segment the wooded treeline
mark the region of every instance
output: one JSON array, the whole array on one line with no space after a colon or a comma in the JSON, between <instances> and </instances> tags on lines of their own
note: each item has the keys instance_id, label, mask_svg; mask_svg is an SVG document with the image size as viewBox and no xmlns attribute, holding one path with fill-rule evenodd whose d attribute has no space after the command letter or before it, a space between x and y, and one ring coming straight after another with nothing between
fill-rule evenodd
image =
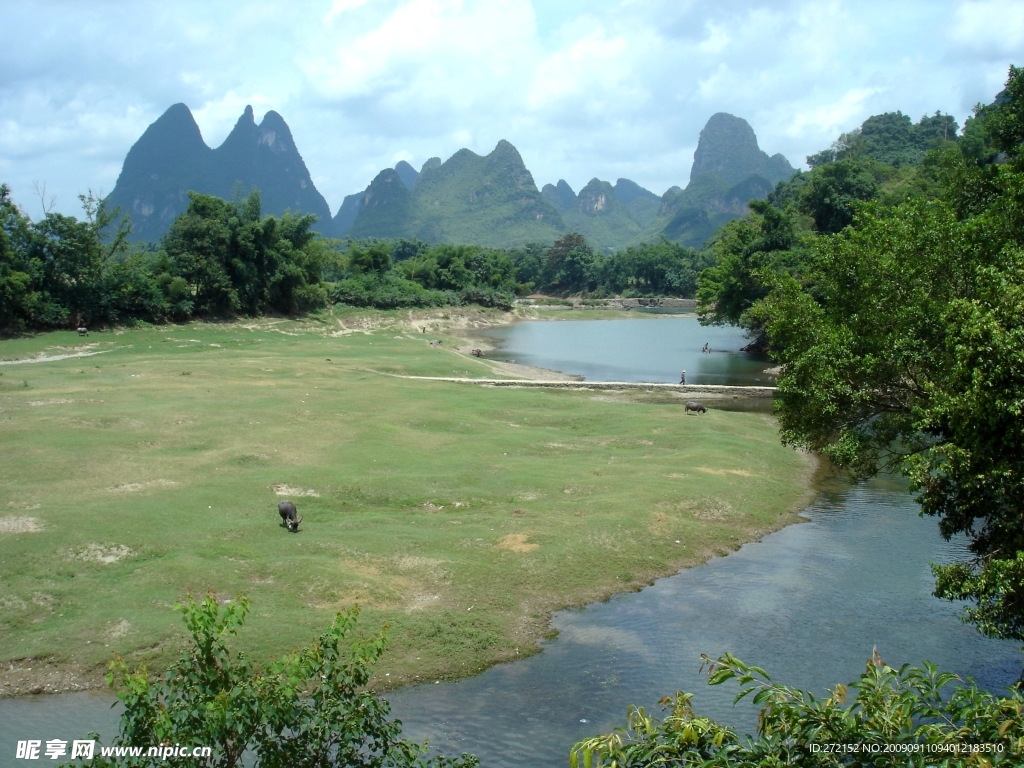
<instances>
[{"instance_id":1,"label":"wooded treeline","mask_svg":"<svg viewBox=\"0 0 1024 768\"><path fill-rule=\"evenodd\" d=\"M452 306L466 303L510 309L516 296L538 291L561 294L645 296L662 295L693 297L699 271L710 264L712 255L666 241L632 247L612 256L599 255L580 234L569 234L552 245L534 244L508 251L472 245L432 245L415 239L346 241L324 239L311 230L316 218L311 215L262 216L259 191L232 201L190 192L189 208L175 220L157 248L131 243L128 221L90 195L82 197L84 218L51 213L34 222L14 203L6 185L0 189L0 329L53 328L187 320L194 317L219 317L312 311L334 303L380 308Z\"/></svg>"}]
</instances>

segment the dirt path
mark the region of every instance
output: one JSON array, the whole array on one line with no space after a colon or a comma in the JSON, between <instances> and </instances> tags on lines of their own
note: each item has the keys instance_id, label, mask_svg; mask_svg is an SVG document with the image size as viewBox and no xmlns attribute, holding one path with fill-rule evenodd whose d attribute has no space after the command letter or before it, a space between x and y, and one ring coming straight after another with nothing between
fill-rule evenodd
<instances>
[{"instance_id":1,"label":"dirt path","mask_svg":"<svg viewBox=\"0 0 1024 768\"><path fill-rule=\"evenodd\" d=\"M73 358L87 357L106 353L112 350L104 350L99 351L72 353L57 355L41 356L30 358L11 360L0 360L0 365L11 365L35 363L49 362L63 360Z\"/></svg>"}]
</instances>

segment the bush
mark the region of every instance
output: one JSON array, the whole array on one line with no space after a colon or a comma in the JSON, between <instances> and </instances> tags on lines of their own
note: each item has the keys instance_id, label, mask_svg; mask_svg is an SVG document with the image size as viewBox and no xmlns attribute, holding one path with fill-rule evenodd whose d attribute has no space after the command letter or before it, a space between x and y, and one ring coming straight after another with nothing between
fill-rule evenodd
<instances>
[{"instance_id":1,"label":"bush","mask_svg":"<svg viewBox=\"0 0 1024 768\"><path fill-rule=\"evenodd\" d=\"M875 652L857 682L836 686L829 697L820 701L811 694L773 683L763 669L749 666L729 654L713 662L704 656L711 686L735 679L741 687L735 702L752 695L754 703L764 705L759 715L757 737L742 740L732 729L695 714L690 702L692 694L680 692L660 702L669 713L661 722L638 707L629 712L626 728L575 744L570 754L570 768L605 766L624 768L667 766L739 768L873 766L1018 766L1024 763L1024 699L1018 691L1007 697L997 697L926 663L923 669L903 665L898 671L886 665ZM828 752L828 745L857 745L858 751ZM974 745L976 751L963 750L964 745Z\"/></svg>"},{"instance_id":2,"label":"bush","mask_svg":"<svg viewBox=\"0 0 1024 768\"><path fill-rule=\"evenodd\" d=\"M145 666L131 672L122 658L113 661L107 678L125 708L115 746L199 745L212 747L213 754L204 765L231 768L245 763L260 768L325 768L339 766L358 768L475 768L479 761L466 754L456 759L424 758L425 746L402 739L400 722L390 718L390 705L366 689L372 666L384 651L385 633L366 641L353 638L359 609L338 613L330 627L311 645L287 656L264 672L256 668L241 654L230 654L225 642L243 625L250 604L245 597L222 607L211 593L198 603L191 596L180 608L192 642L174 665L154 681ZM90 766L166 766L162 757L118 757L116 762L97 754Z\"/></svg>"}]
</instances>

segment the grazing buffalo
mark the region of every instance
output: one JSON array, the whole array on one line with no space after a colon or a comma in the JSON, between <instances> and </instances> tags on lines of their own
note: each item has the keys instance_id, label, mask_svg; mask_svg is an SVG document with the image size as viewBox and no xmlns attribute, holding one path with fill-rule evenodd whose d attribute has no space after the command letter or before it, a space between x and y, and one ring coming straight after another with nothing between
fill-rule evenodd
<instances>
[{"instance_id":1,"label":"grazing buffalo","mask_svg":"<svg viewBox=\"0 0 1024 768\"><path fill-rule=\"evenodd\" d=\"M87 327L83 326L80 326L77 328L77 332L79 336L88 336L88 331Z\"/></svg>"},{"instance_id":2,"label":"grazing buffalo","mask_svg":"<svg viewBox=\"0 0 1024 768\"><path fill-rule=\"evenodd\" d=\"M685 404L685 410L684 415L688 415L691 411L695 413L706 413L707 409L702 403L698 402L690 401Z\"/></svg>"},{"instance_id":3,"label":"grazing buffalo","mask_svg":"<svg viewBox=\"0 0 1024 768\"><path fill-rule=\"evenodd\" d=\"M442 342L441 340L432 340L428 343L432 346L437 346L437 347L441 346Z\"/></svg>"},{"instance_id":4,"label":"grazing buffalo","mask_svg":"<svg viewBox=\"0 0 1024 768\"><path fill-rule=\"evenodd\" d=\"M483 357L483 353L481 349L472 349L471 354L476 357L479 357L477 358Z\"/></svg>"},{"instance_id":5,"label":"grazing buffalo","mask_svg":"<svg viewBox=\"0 0 1024 768\"><path fill-rule=\"evenodd\" d=\"M298 532L299 526L303 519L297 515L297 510L293 502L289 500L284 500L279 503L278 508L279 513L282 519L282 524L291 532Z\"/></svg>"}]
</instances>

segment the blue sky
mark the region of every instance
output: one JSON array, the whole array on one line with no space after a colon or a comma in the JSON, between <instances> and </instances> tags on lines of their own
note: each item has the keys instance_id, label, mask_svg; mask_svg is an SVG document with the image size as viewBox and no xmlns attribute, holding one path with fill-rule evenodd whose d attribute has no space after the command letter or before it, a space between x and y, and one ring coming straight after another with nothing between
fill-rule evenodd
<instances>
[{"instance_id":1,"label":"blue sky","mask_svg":"<svg viewBox=\"0 0 1024 768\"><path fill-rule=\"evenodd\" d=\"M16 200L34 217L42 210L33 188L44 183L59 212L77 213L79 192L112 190L126 152L147 126L174 102L189 104L208 144L218 146L248 103L258 116L273 108L287 120L318 188L335 211L345 195L361 190L378 171L403 159L418 167L431 155L445 159L463 146L484 155L503 137L518 147L539 186L563 177L577 190L592 178L630 178L659 194L674 184L685 186L700 130L711 114L723 110L748 119L768 153L783 152L795 166L871 114L899 109L915 118L941 109L963 120L977 102L987 102L1000 90L1010 63L1024 64L1024 0L837 2L698 2L650 0L359 0L211 2L127 0L5 1L0 39L0 179L11 186Z\"/></svg>"}]
</instances>

